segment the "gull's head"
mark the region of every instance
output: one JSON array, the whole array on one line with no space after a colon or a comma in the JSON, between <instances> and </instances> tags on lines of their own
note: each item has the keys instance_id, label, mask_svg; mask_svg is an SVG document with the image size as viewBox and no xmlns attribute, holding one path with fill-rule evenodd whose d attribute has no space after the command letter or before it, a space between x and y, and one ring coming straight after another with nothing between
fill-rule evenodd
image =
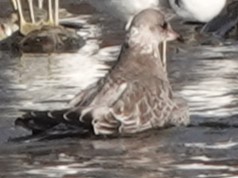
<instances>
[{"instance_id":1,"label":"gull's head","mask_svg":"<svg viewBox=\"0 0 238 178\"><path fill-rule=\"evenodd\" d=\"M142 11L137 14L128 22L127 27L127 39L129 44L133 44L137 45L142 44L140 45L147 44L151 44L158 45L162 42L167 41L171 41L176 39L180 36L175 32L174 32L170 25L165 19L165 18L162 12L157 9L147 9Z\"/></svg>"}]
</instances>

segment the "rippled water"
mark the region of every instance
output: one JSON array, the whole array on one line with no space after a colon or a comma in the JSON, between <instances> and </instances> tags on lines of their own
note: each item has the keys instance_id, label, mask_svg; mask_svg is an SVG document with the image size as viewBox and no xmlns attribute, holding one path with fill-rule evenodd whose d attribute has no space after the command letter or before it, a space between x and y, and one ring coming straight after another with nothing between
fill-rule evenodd
<instances>
[{"instance_id":1,"label":"rippled water","mask_svg":"<svg viewBox=\"0 0 238 178\"><path fill-rule=\"evenodd\" d=\"M19 178L35 177L44 178L48 177L57 178L61 177L66 178L107 178L118 177L132 178L136 177L147 178L234 178L238 177L238 141L237 102L238 96L237 92L238 60L237 44L233 43L222 46L205 46L185 44L171 44L169 50L170 60L168 66L170 76L174 89L188 100L191 110L192 126L184 128L174 128L150 131L127 138L108 139L96 138L81 139L71 138L47 141L22 143L7 142L8 139L16 136L28 134L25 130L13 126L14 119L20 115L19 108L27 108L44 109L65 107L68 101L83 88L105 74L106 70L103 61L114 60L118 54L119 46L112 46L120 44L123 34L121 25L115 20L104 20L100 18L95 22L90 15L81 15L73 20L83 24L83 29L79 32L87 41L87 45L76 54L69 54L37 56L27 55L20 57L15 57L8 51L0 51L0 149L0 177Z\"/></svg>"}]
</instances>

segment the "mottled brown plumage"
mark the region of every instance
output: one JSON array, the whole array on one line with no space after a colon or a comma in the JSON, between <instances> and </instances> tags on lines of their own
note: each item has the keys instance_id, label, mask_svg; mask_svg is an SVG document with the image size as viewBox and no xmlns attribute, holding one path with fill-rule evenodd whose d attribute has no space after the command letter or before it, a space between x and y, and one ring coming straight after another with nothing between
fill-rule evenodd
<instances>
[{"instance_id":1,"label":"mottled brown plumage","mask_svg":"<svg viewBox=\"0 0 238 178\"><path fill-rule=\"evenodd\" d=\"M159 128L171 125L185 125L189 123L188 109L186 103L181 99L174 98L173 93L168 78L161 61L158 47L161 42L177 39L177 35L165 21L163 16L158 10L152 9L147 9L136 15L132 21L128 30L126 39L124 43L116 64L103 79L83 91L72 100L70 109L62 112L63 116L59 118L59 110L56 115L52 111L49 116L59 123L53 123L47 129L63 122L67 124L77 123L80 127L92 129L94 134L99 135L124 135L139 132L153 128ZM32 122L36 117L39 123L38 115L32 118L28 113L27 118ZM41 126L39 132L44 130ZM25 121L24 118L20 120ZM30 122L25 122L26 124Z\"/></svg>"}]
</instances>

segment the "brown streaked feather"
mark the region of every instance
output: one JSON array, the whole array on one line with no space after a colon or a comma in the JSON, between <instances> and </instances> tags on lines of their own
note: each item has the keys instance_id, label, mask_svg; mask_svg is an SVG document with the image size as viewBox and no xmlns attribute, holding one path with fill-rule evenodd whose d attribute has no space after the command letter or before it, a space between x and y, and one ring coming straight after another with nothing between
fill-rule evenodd
<instances>
[{"instance_id":1,"label":"brown streaked feather","mask_svg":"<svg viewBox=\"0 0 238 178\"><path fill-rule=\"evenodd\" d=\"M108 102L99 106L99 102L95 102L96 107L91 110L94 121L94 127L95 133L100 134L125 134L138 132L154 127L162 127L169 123L169 119L170 113L176 105L173 102L171 97L170 99L169 91L165 91L162 85L170 86L168 82L160 81L160 79L151 80L150 77L150 82L136 81L128 82L126 90L117 98L116 102L106 105L111 102ZM115 122L115 125L111 125L107 121L108 119ZM103 127L106 122L108 127ZM108 99L108 97L105 97L106 91L103 97ZM170 90L170 87L167 87L167 90ZM106 129L110 127L110 131ZM107 91L112 95L112 92Z\"/></svg>"}]
</instances>

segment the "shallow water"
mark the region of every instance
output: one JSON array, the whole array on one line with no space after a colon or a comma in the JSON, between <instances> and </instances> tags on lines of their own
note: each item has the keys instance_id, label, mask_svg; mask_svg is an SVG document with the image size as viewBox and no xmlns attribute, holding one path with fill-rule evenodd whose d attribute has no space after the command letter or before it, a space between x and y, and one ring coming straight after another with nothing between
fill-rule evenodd
<instances>
[{"instance_id":1,"label":"shallow water","mask_svg":"<svg viewBox=\"0 0 238 178\"><path fill-rule=\"evenodd\" d=\"M103 61L114 60L118 53L120 46L112 46L120 44L123 34L121 24L114 20L92 17L88 15L81 15L73 20L83 24L83 29L79 32L87 41L87 45L76 54L69 54L37 56L27 55L20 57L14 57L10 51L0 51L0 127L0 177L23 178L44 178L48 177L57 178L61 177L66 178L106 178L119 177L132 178L136 177L147 178L238 178L238 124L237 120L238 102L237 88L238 62L237 44L233 43L225 46L197 46L186 44L171 44L169 50L169 62L168 67L171 80L174 90L186 98L190 104L192 122L193 126L185 128L172 128L164 130L155 130L133 136L129 138L103 139L98 138L78 139L69 138L60 140L22 143L7 142L8 138L29 134L24 129L13 127L14 119L22 114L18 109L25 108L38 109L63 108L73 96L106 72Z\"/></svg>"}]
</instances>

